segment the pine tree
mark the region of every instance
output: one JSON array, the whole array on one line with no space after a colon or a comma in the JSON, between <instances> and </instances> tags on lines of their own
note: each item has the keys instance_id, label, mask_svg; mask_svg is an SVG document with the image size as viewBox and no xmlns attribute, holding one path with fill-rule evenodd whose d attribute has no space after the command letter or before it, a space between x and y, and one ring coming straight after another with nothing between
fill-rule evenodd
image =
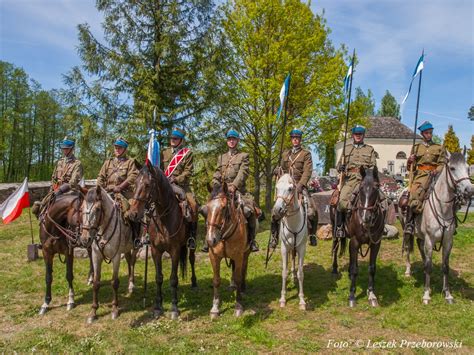
<instances>
[{"instance_id":1,"label":"pine tree","mask_svg":"<svg viewBox=\"0 0 474 355\"><path fill-rule=\"evenodd\" d=\"M472 135L471 138L471 147L468 151L468 155L467 160L468 165L474 165L474 135Z\"/></svg>"},{"instance_id":2,"label":"pine tree","mask_svg":"<svg viewBox=\"0 0 474 355\"><path fill-rule=\"evenodd\" d=\"M444 144L443 144L447 151L451 153L457 152L461 152L460 143L459 145L459 140L454 131L452 125L448 125L448 130L446 133L444 137Z\"/></svg>"},{"instance_id":3,"label":"pine tree","mask_svg":"<svg viewBox=\"0 0 474 355\"><path fill-rule=\"evenodd\" d=\"M474 106L473 104L470 108L470 109L468 113L468 119L472 121L474 121Z\"/></svg>"},{"instance_id":4,"label":"pine tree","mask_svg":"<svg viewBox=\"0 0 474 355\"><path fill-rule=\"evenodd\" d=\"M393 95L387 90L384 96L381 101L381 106L378 112L378 116L385 117L395 117L399 119L400 121L400 107Z\"/></svg>"}]
</instances>

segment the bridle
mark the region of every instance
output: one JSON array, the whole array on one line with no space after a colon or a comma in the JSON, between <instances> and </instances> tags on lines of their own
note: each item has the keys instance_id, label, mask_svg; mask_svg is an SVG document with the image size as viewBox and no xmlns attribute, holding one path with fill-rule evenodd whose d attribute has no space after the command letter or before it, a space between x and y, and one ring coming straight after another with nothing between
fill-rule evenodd
<instances>
[{"instance_id":1,"label":"bridle","mask_svg":"<svg viewBox=\"0 0 474 355\"><path fill-rule=\"evenodd\" d=\"M209 220L209 217L206 222L207 227L213 227L219 230L220 241L224 241L231 237L234 233L240 223L240 213L238 216L237 220L235 220L230 212L233 204L233 199L234 199L233 195L228 196L222 193L215 197L209 201L215 200L219 200L225 197L226 201L223 210L224 210L223 223L217 223ZM226 226L229 219L232 223L230 225ZM236 211L234 205L232 210Z\"/></svg>"}]
</instances>

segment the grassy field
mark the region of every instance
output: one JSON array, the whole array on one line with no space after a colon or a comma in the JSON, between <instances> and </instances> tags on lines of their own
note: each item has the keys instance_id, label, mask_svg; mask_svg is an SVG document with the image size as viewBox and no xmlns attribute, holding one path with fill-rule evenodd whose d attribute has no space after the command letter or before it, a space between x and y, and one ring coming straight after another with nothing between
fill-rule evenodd
<instances>
[{"instance_id":1,"label":"grassy field","mask_svg":"<svg viewBox=\"0 0 474 355\"><path fill-rule=\"evenodd\" d=\"M234 295L228 290L229 271L224 267L221 309L223 313L219 320L211 321L209 316L212 300L212 271L206 255L199 253L197 265L198 289L192 291L189 280L180 281L180 320L172 321L165 317L155 321L152 317L153 297L155 290L153 268L149 275L148 303L146 309L142 308L144 261L140 260L137 266L137 290L132 296L126 298L126 262L121 265L120 301L121 315L115 322L110 319L111 304L110 267L105 265L100 298L99 319L93 326L85 323L90 308L92 292L86 282L88 260L76 258L75 269L76 309L66 312L67 284L65 277L65 266L55 259L52 309L44 316L37 315L44 296L44 268L42 260L26 262L26 246L29 242L29 224L25 213L21 218L7 226L0 226L0 352L97 352L101 353L190 352L211 352L250 353L259 352L366 351L381 346L392 352L407 351L421 353L443 352L450 349L407 349L405 341L453 341L462 342L461 352L474 353L474 258L474 214L470 215L469 221L458 229L451 258L450 282L456 303L448 306L442 297L440 254L435 252L432 282L432 303L427 306L422 305L423 273L419 252L415 253L414 274L412 278L404 278L404 265L401 255L401 240L383 241L381 247L376 278L376 291L381 306L377 309L369 308L366 298L367 272L367 260L361 260L357 291L358 305L353 310L346 307L350 281L347 276L347 257L341 260L342 275L335 277L330 273L330 241L320 241L317 248L308 248L305 264L305 292L308 305L308 311L298 310L297 290L291 281L287 307L280 310L278 303L281 286L279 249L272 259L266 271L264 267L265 249L251 255L248 279L248 291L244 299L245 314L239 320L233 317ZM165 307L169 310L169 262L165 262ZM263 231L258 236L261 247L266 244L268 233ZM390 350L392 341L396 348Z\"/></svg>"}]
</instances>

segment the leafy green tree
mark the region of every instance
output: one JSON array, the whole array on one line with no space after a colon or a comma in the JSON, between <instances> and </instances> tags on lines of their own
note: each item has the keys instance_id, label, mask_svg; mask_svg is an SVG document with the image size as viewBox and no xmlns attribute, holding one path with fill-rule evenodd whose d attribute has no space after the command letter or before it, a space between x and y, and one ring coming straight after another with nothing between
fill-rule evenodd
<instances>
[{"instance_id":1,"label":"leafy green tree","mask_svg":"<svg viewBox=\"0 0 474 355\"><path fill-rule=\"evenodd\" d=\"M446 133L444 137L444 142L443 144L446 149L447 150L452 153L457 152L461 152L460 143L459 145L459 140L454 131L452 125L448 125L448 130Z\"/></svg>"},{"instance_id":2,"label":"leafy green tree","mask_svg":"<svg viewBox=\"0 0 474 355\"><path fill-rule=\"evenodd\" d=\"M467 163L470 165L474 165L474 135L472 135L471 138L471 146L469 150L468 151Z\"/></svg>"},{"instance_id":3,"label":"leafy green tree","mask_svg":"<svg viewBox=\"0 0 474 355\"><path fill-rule=\"evenodd\" d=\"M468 113L468 119L471 119L469 120L474 121L474 105L471 105L471 106Z\"/></svg>"},{"instance_id":4,"label":"leafy green tree","mask_svg":"<svg viewBox=\"0 0 474 355\"><path fill-rule=\"evenodd\" d=\"M382 117L395 117L399 119L400 121L400 107L393 95L387 90L384 96L381 101L381 105L379 110L377 114Z\"/></svg>"}]
</instances>

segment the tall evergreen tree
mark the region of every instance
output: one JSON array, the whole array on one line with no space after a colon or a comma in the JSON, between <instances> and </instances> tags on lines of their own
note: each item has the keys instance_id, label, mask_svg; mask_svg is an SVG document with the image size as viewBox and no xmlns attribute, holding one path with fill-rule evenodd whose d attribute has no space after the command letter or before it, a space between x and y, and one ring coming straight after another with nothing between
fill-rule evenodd
<instances>
[{"instance_id":1,"label":"tall evergreen tree","mask_svg":"<svg viewBox=\"0 0 474 355\"><path fill-rule=\"evenodd\" d=\"M400 120L401 119L400 114L400 107L393 95L387 90L384 96L381 101L381 105L379 110L377 114L382 117L395 117L399 119Z\"/></svg>"},{"instance_id":2,"label":"tall evergreen tree","mask_svg":"<svg viewBox=\"0 0 474 355\"><path fill-rule=\"evenodd\" d=\"M468 165L474 165L474 135L472 135L471 138L471 146L469 150L468 149L468 154L467 161Z\"/></svg>"},{"instance_id":3,"label":"tall evergreen tree","mask_svg":"<svg viewBox=\"0 0 474 355\"><path fill-rule=\"evenodd\" d=\"M452 125L448 125L448 130L446 133L444 137L444 142L443 144L446 149L447 150L452 153L457 152L461 152L460 143L459 145L459 140L455 133Z\"/></svg>"},{"instance_id":4,"label":"tall evergreen tree","mask_svg":"<svg viewBox=\"0 0 474 355\"><path fill-rule=\"evenodd\" d=\"M474 121L474 105L471 105L471 106L468 113L468 119L472 121Z\"/></svg>"}]
</instances>

